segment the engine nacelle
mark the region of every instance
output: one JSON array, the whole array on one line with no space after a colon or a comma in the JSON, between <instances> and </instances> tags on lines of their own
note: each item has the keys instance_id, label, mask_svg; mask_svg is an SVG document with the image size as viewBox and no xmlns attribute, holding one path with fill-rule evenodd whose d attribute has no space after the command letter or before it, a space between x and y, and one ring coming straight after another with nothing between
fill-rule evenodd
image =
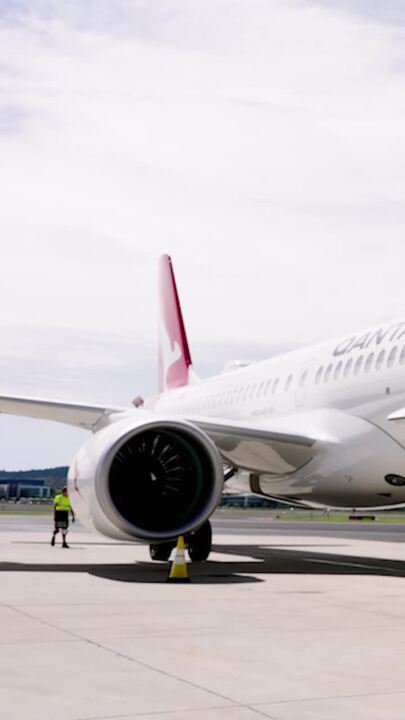
<instances>
[{"instance_id":1,"label":"engine nacelle","mask_svg":"<svg viewBox=\"0 0 405 720\"><path fill-rule=\"evenodd\" d=\"M90 437L81 448L70 468L68 477L70 498L75 511L83 524L116 539L130 539L152 543L169 540L192 531L204 523L218 504L223 488L223 468L220 456L215 446L205 433L186 421L174 419L159 419L154 415L138 411L142 415L127 416L102 429Z\"/></svg>"}]
</instances>

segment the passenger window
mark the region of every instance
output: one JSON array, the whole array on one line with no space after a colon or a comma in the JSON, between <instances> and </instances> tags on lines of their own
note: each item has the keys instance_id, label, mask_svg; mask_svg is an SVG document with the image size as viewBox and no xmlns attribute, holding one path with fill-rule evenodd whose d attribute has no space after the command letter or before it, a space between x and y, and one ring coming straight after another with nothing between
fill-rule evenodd
<instances>
[{"instance_id":1,"label":"passenger window","mask_svg":"<svg viewBox=\"0 0 405 720\"><path fill-rule=\"evenodd\" d=\"M285 391L289 390L289 389L291 386L292 381L293 377L292 374L290 374L287 379L285 385Z\"/></svg>"},{"instance_id":2,"label":"passenger window","mask_svg":"<svg viewBox=\"0 0 405 720\"><path fill-rule=\"evenodd\" d=\"M302 374L300 380L300 386L301 388L304 387L308 373L308 372L306 369Z\"/></svg>"},{"instance_id":3,"label":"passenger window","mask_svg":"<svg viewBox=\"0 0 405 720\"><path fill-rule=\"evenodd\" d=\"M342 365L343 365L342 361L339 361L335 368L333 377L334 381L337 381L339 378L341 373Z\"/></svg>"},{"instance_id":4,"label":"passenger window","mask_svg":"<svg viewBox=\"0 0 405 720\"><path fill-rule=\"evenodd\" d=\"M264 383L263 381L259 384L256 396L259 397L261 396L263 389Z\"/></svg>"},{"instance_id":5,"label":"passenger window","mask_svg":"<svg viewBox=\"0 0 405 720\"><path fill-rule=\"evenodd\" d=\"M356 376L360 373L362 366L363 360L363 356L359 356L356 361L355 364L354 369L354 373Z\"/></svg>"},{"instance_id":6,"label":"passenger window","mask_svg":"<svg viewBox=\"0 0 405 720\"><path fill-rule=\"evenodd\" d=\"M404 364L405 362L405 345L401 350L399 361L400 361L400 364Z\"/></svg>"},{"instance_id":7,"label":"passenger window","mask_svg":"<svg viewBox=\"0 0 405 720\"><path fill-rule=\"evenodd\" d=\"M256 383L252 385L250 395L250 399L254 399L253 398L255 394L256 387Z\"/></svg>"},{"instance_id":8,"label":"passenger window","mask_svg":"<svg viewBox=\"0 0 405 720\"><path fill-rule=\"evenodd\" d=\"M329 382L331 378L333 367L332 363L331 365L330 363L327 368L325 373L324 380L325 382Z\"/></svg>"},{"instance_id":9,"label":"passenger window","mask_svg":"<svg viewBox=\"0 0 405 720\"><path fill-rule=\"evenodd\" d=\"M269 391L271 383L271 380L268 380L265 385L264 391L264 395L267 395Z\"/></svg>"},{"instance_id":10,"label":"passenger window","mask_svg":"<svg viewBox=\"0 0 405 720\"><path fill-rule=\"evenodd\" d=\"M322 366L318 368L315 378L315 383L318 384L321 380L323 373L324 368Z\"/></svg>"},{"instance_id":11,"label":"passenger window","mask_svg":"<svg viewBox=\"0 0 405 720\"><path fill-rule=\"evenodd\" d=\"M279 383L279 378L276 378L273 383L272 392L273 395L276 391Z\"/></svg>"},{"instance_id":12,"label":"passenger window","mask_svg":"<svg viewBox=\"0 0 405 720\"><path fill-rule=\"evenodd\" d=\"M370 353L367 358L366 361L364 369L367 374L370 370L371 370L374 359L374 353Z\"/></svg>"},{"instance_id":13,"label":"passenger window","mask_svg":"<svg viewBox=\"0 0 405 720\"><path fill-rule=\"evenodd\" d=\"M396 346L392 348L388 356L387 363L387 364L390 369L393 365L395 361L397 354L397 348Z\"/></svg>"},{"instance_id":14,"label":"passenger window","mask_svg":"<svg viewBox=\"0 0 405 720\"><path fill-rule=\"evenodd\" d=\"M376 370L380 370L384 362L385 354L385 350L382 350L377 357L376 364Z\"/></svg>"},{"instance_id":15,"label":"passenger window","mask_svg":"<svg viewBox=\"0 0 405 720\"><path fill-rule=\"evenodd\" d=\"M346 363L344 369L344 377L346 378L349 376L352 364L352 359L350 358Z\"/></svg>"}]
</instances>

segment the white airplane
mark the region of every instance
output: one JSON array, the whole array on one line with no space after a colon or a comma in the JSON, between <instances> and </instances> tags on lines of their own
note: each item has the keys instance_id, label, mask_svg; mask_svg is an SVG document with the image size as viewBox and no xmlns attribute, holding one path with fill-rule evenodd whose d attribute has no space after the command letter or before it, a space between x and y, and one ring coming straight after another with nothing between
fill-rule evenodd
<instances>
[{"instance_id":1,"label":"white airplane","mask_svg":"<svg viewBox=\"0 0 405 720\"><path fill-rule=\"evenodd\" d=\"M9 396L0 396L0 412L57 421L89 429L92 433L76 455L67 475L73 506L82 523L112 538L149 543L152 558L167 560L178 536L185 535L191 560L205 560L211 549L211 529L209 519L221 497L225 481L237 489L308 506L381 508L405 504L405 325L403 321L245 366L235 363L228 365L222 374L200 381L193 369L170 257L162 256L160 263L160 331L159 354L160 394L143 402L138 399L133 407L105 407Z\"/></svg>"}]
</instances>

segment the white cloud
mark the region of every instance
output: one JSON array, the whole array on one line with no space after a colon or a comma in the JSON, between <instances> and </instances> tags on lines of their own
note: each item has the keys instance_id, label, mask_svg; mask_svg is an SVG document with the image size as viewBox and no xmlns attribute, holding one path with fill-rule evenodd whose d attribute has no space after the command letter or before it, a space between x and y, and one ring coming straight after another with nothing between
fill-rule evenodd
<instances>
[{"instance_id":1,"label":"white cloud","mask_svg":"<svg viewBox=\"0 0 405 720\"><path fill-rule=\"evenodd\" d=\"M252 342L255 347L301 344L403 314L405 291L402 277L404 224L405 146L403 125L404 31L399 6L369 3L244 0L125 2L57 2L32 0L0 4L0 171L2 275L0 286L1 327L33 327L55 339L56 354L49 350L46 360L49 375L55 374L58 394L75 390L59 372L60 358L72 338L87 337L78 365L96 365L93 391L106 389L101 376L109 371L99 363L100 336L104 347L118 343L124 353L135 341L142 357L152 362L156 323L155 262L161 251L173 254L192 345L214 348L218 342L243 356ZM2 365L2 386L13 385L19 357L36 364L41 345ZM148 363L132 358L121 362L150 389L155 370L147 371ZM125 386L114 386L121 397Z\"/></svg>"}]
</instances>

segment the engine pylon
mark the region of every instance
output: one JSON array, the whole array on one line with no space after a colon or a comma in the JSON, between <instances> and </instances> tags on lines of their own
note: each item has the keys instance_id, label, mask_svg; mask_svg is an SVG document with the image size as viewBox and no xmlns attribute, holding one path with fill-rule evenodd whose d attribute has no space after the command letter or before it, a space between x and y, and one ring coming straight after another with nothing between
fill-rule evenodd
<instances>
[{"instance_id":1,"label":"engine pylon","mask_svg":"<svg viewBox=\"0 0 405 720\"><path fill-rule=\"evenodd\" d=\"M167 581L170 582L175 582L179 583L190 582L190 578L188 576L187 565L185 557L185 544L183 536L179 536L176 547L175 554Z\"/></svg>"}]
</instances>

